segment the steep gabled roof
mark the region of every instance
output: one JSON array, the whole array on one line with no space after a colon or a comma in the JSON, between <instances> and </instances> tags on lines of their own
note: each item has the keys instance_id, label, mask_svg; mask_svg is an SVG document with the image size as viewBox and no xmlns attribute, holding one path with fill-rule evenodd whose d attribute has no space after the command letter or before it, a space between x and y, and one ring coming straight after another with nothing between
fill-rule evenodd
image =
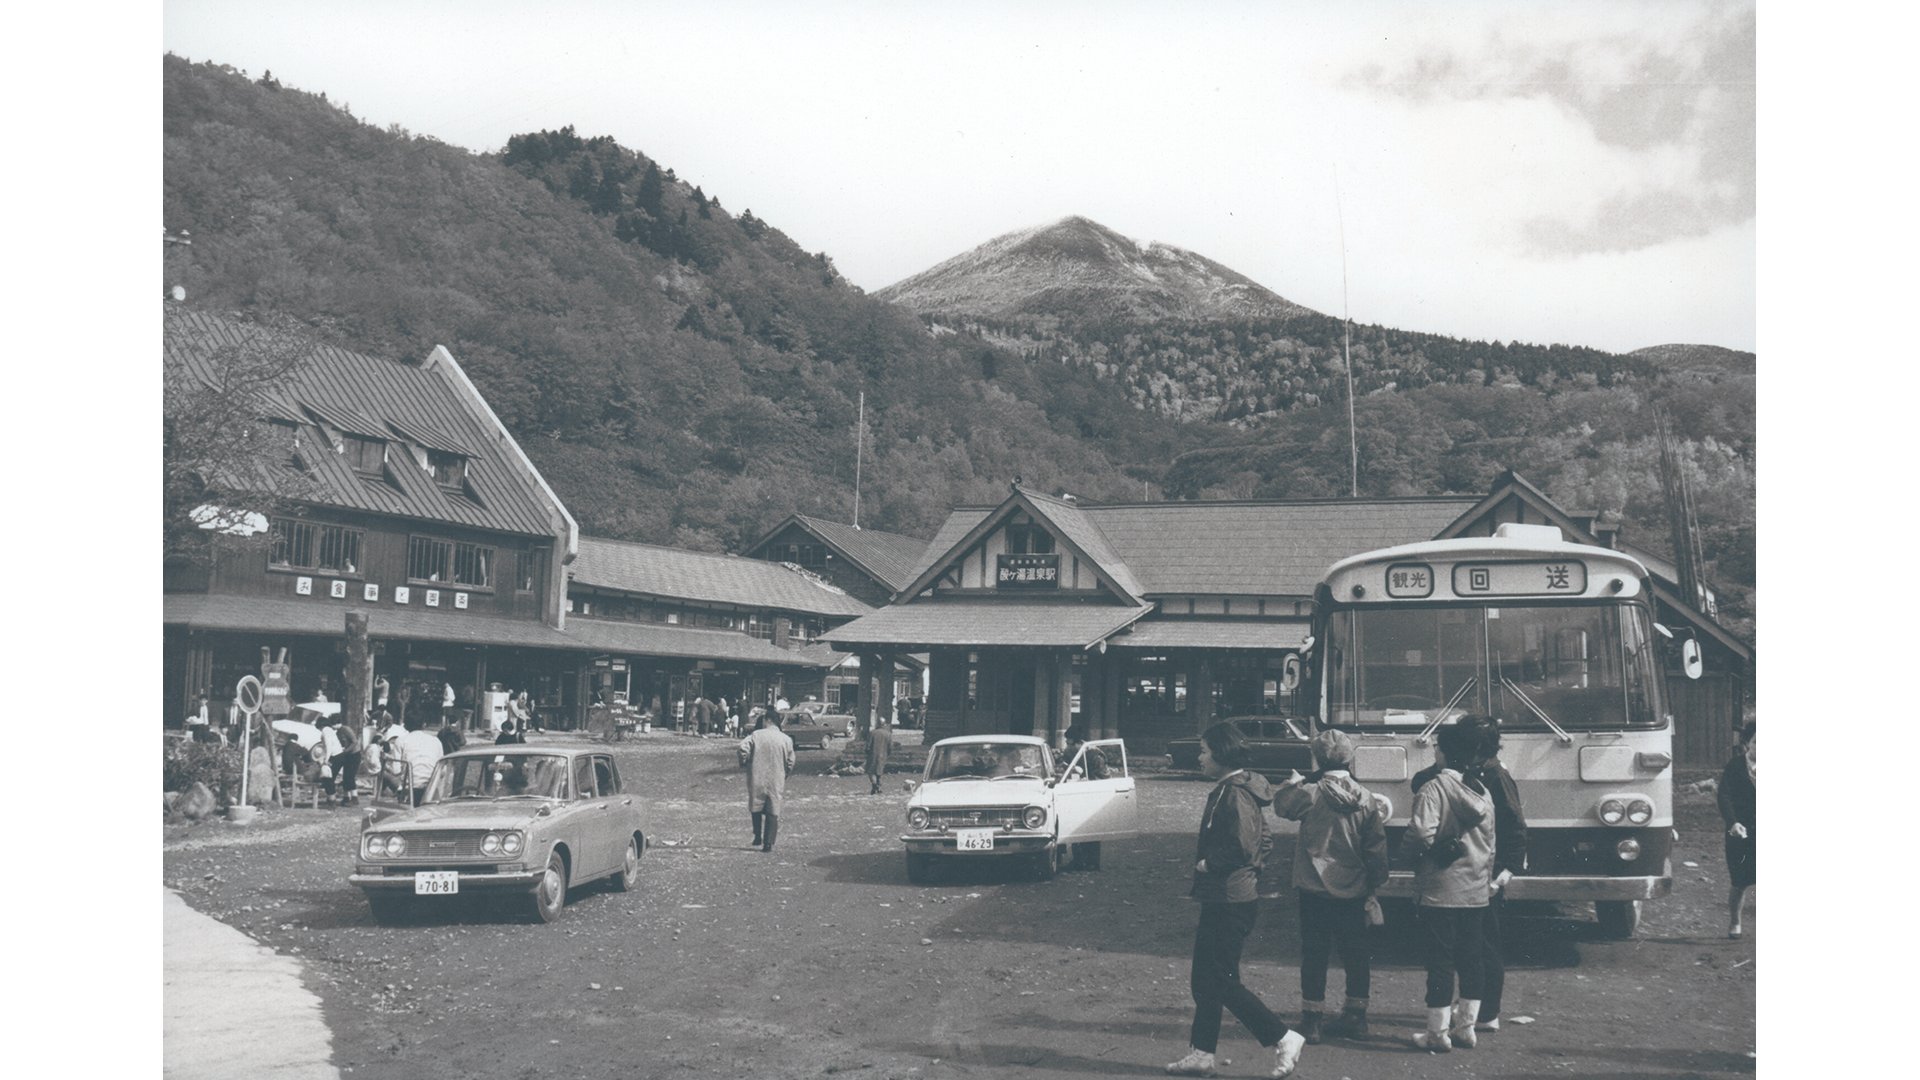
<instances>
[{"instance_id":1,"label":"steep gabled roof","mask_svg":"<svg viewBox=\"0 0 1920 1080\"><path fill-rule=\"evenodd\" d=\"M293 345L305 352L300 363L263 409L271 418L294 423L301 457L318 490L307 501L338 508L441 522L504 532L552 537L570 525L563 508L520 455L507 431L469 408L450 368L381 359L298 338ZM163 337L166 354L204 380L214 378L216 353L222 348L259 348L260 332L247 324L171 307L165 317ZM388 440L388 460L384 477L363 477L337 452L329 429ZM469 455L467 489L449 494L418 466L411 449L414 444Z\"/></svg>"},{"instance_id":2,"label":"steep gabled roof","mask_svg":"<svg viewBox=\"0 0 1920 1080\"><path fill-rule=\"evenodd\" d=\"M625 541L583 536L570 577L579 585L649 596L732 605L750 609L775 610L832 616L860 616L872 611L869 605L829 585L777 563L731 555L717 555Z\"/></svg>"},{"instance_id":3,"label":"steep gabled roof","mask_svg":"<svg viewBox=\"0 0 1920 1080\"><path fill-rule=\"evenodd\" d=\"M796 513L747 550L755 550L791 523L796 523L814 535L845 559L892 591L897 592L912 581L914 568L928 544L926 539L860 527Z\"/></svg>"},{"instance_id":4,"label":"steep gabled roof","mask_svg":"<svg viewBox=\"0 0 1920 1080\"><path fill-rule=\"evenodd\" d=\"M1082 518L1075 503L1022 490L1016 482L1007 499L978 517L955 539L919 567L913 581L900 592L910 598L931 587L938 572L968 552L1019 510L1048 527L1064 546L1094 572L1102 582L1121 602L1131 605L1140 602L1139 583L1123 563L1116 558L1099 533ZM948 531L945 527L929 546L930 552ZM954 524L954 515L950 515L948 525ZM1094 545L1090 551L1082 542Z\"/></svg>"}]
</instances>

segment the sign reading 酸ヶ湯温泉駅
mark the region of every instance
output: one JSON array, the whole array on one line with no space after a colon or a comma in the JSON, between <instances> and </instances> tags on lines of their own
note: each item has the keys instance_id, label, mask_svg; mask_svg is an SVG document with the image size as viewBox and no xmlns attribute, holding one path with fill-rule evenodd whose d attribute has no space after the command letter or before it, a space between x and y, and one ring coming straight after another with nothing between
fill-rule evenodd
<instances>
[{"instance_id":1,"label":"sign reading \u9178\u30f6\u6e6f\u6e29\u6cc9\u99c5","mask_svg":"<svg viewBox=\"0 0 1920 1080\"><path fill-rule=\"evenodd\" d=\"M1057 553L1030 553L1026 554L1005 554L998 556L996 586L1005 589L1053 589L1059 586L1059 557Z\"/></svg>"}]
</instances>

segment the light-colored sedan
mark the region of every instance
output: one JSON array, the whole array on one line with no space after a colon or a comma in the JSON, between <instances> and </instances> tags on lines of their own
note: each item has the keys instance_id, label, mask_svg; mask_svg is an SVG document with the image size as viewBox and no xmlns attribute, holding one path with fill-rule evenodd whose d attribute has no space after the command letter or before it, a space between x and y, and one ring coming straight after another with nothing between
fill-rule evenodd
<instances>
[{"instance_id":1,"label":"light-colored sedan","mask_svg":"<svg viewBox=\"0 0 1920 1080\"><path fill-rule=\"evenodd\" d=\"M1137 832L1135 779L1128 772L1124 743L1118 739L1089 741L1071 762L1056 762L1047 741L1031 735L970 735L941 740L930 749L923 778L914 787L907 809L904 841L908 878L916 884L929 880L937 860L1002 859L1025 863L1042 881L1059 871L1064 856L1081 867L1098 867L1102 841L1132 837ZM1107 777L1087 779L1084 756L1095 748L1105 758Z\"/></svg>"},{"instance_id":2,"label":"light-colored sedan","mask_svg":"<svg viewBox=\"0 0 1920 1080\"><path fill-rule=\"evenodd\" d=\"M395 921L417 904L431 904L447 896L481 891L525 894L530 914L544 923L560 915L570 888L604 877L621 891L635 888L648 837L646 812L639 798L625 789L611 754L591 747L561 748L510 744L466 749L442 757L433 770L422 805L416 808L375 808L364 821L351 883L364 891L377 922Z\"/></svg>"}]
</instances>

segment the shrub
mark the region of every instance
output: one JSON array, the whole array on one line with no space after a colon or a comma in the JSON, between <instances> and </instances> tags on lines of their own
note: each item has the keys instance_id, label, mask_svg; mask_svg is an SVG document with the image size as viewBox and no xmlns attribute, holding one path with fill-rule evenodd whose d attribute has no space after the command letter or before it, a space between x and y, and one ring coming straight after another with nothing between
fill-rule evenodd
<instances>
[{"instance_id":1,"label":"shrub","mask_svg":"<svg viewBox=\"0 0 1920 1080\"><path fill-rule=\"evenodd\" d=\"M237 747L169 738L164 753L164 791L184 791L197 782L204 783L222 804L228 803L228 791L238 793L242 764L241 752Z\"/></svg>"}]
</instances>

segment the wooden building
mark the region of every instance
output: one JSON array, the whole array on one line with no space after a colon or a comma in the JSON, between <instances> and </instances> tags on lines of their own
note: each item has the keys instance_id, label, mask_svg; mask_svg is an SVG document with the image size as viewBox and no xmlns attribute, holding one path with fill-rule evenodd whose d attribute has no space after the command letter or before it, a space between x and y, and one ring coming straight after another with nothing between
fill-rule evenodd
<instances>
[{"instance_id":1,"label":"wooden building","mask_svg":"<svg viewBox=\"0 0 1920 1080\"><path fill-rule=\"evenodd\" d=\"M587 690L618 691L637 704L659 698L664 708L693 694L759 704L783 695L796 702L810 696L826 698L826 675L849 658L815 641L824 632L873 610L870 605L816 575L775 562L584 536L569 577L567 636L593 651Z\"/></svg>"},{"instance_id":2,"label":"wooden building","mask_svg":"<svg viewBox=\"0 0 1920 1080\"><path fill-rule=\"evenodd\" d=\"M868 667L884 667L895 654L925 650L932 657L927 738L977 732L1031 732L1057 739L1070 721L1081 719L1095 737L1124 737L1137 753L1158 753L1170 737L1195 731L1224 716L1295 711L1280 687L1284 663L1306 640L1316 583L1332 562L1362 551L1443 537L1485 535L1505 520L1554 523L1579 543L1617 542L1615 533L1595 526L1592 515L1568 514L1511 472L1485 497L1090 505L1014 487L997 506L958 508L951 513L894 603L823 636L837 648L859 653ZM1751 650L1703 615L1663 596L1661 618L1695 625L1720 648L1716 658L1731 686L1751 683ZM1701 727L1727 727L1725 712L1688 718Z\"/></svg>"},{"instance_id":3,"label":"wooden building","mask_svg":"<svg viewBox=\"0 0 1920 1080\"><path fill-rule=\"evenodd\" d=\"M748 557L787 564L817 575L874 608L885 606L912 581L928 540L795 513L745 550ZM822 697L841 708L856 709L862 683L860 659L854 656L828 676ZM926 654L904 654L897 656L887 697L917 699L923 696Z\"/></svg>"},{"instance_id":4,"label":"wooden building","mask_svg":"<svg viewBox=\"0 0 1920 1080\"><path fill-rule=\"evenodd\" d=\"M317 343L303 343L305 356L268 403L267 421L283 436L284 458L261 463L264 477L297 478L307 490L296 512L266 523L271 541L242 546L218 540L212 567L191 573L169 568L164 599L164 670L168 719L176 722L202 690L224 702L240 675L259 672L261 647L289 648L296 702L324 693L342 699L345 613L364 610L376 651L375 674L390 681L395 709L401 694L437 711L449 683L470 707L492 682L529 690L555 707L566 705L565 654L578 646L564 636L565 569L578 547L575 522L451 355L441 346L417 363L376 358ZM201 378L213 379L221 350L263 348L261 336L247 325L175 308L165 316L164 343L170 357Z\"/></svg>"}]
</instances>

